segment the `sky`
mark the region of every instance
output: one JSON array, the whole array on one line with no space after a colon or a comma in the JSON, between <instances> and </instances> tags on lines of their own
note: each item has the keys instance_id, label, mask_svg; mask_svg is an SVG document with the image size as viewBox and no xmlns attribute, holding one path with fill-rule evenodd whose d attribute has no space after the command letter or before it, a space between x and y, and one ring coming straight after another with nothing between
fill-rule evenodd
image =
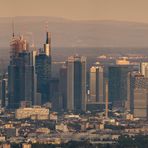
<instances>
[{"instance_id":1,"label":"sky","mask_svg":"<svg viewBox=\"0 0 148 148\"><path fill-rule=\"evenodd\" d=\"M114 20L127 21L144 22L148 23L148 0L0 0L0 17L4 17L25 16L44 16L61 17L69 19L84 20Z\"/></svg>"}]
</instances>

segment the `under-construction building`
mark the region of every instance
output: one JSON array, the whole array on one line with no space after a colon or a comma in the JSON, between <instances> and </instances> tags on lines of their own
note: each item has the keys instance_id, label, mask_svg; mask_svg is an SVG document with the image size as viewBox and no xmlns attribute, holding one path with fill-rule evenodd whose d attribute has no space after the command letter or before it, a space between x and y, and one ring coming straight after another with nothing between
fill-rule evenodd
<instances>
[{"instance_id":1,"label":"under-construction building","mask_svg":"<svg viewBox=\"0 0 148 148\"><path fill-rule=\"evenodd\" d=\"M12 109L18 108L20 105L20 104L22 101L29 102L29 104L32 104L33 98L34 85L33 80L34 80L33 77L34 72L33 71L34 69L31 60L31 53L29 50L29 45L25 39L24 40L23 36L19 37L14 37L13 35L13 38L11 42L10 65L9 63L8 70L8 107Z\"/></svg>"}]
</instances>

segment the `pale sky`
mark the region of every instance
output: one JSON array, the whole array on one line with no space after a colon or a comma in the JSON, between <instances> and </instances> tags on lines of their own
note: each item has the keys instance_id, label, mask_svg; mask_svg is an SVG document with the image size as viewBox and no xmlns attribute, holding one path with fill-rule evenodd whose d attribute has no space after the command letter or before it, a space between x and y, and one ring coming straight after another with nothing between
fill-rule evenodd
<instances>
[{"instance_id":1,"label":"pale sky","mask_svg":"<svg viewBox=\"0 0 148 148\"><path fill-rule=\"evenodd\" d=\"M0 0L0 17L4 17L23 16L47 16L62 17L70 19L87 20L93 19L94 20L121 20L141 22L147 22L148 24L148 0Z\"/></svg>"}]
</instances>

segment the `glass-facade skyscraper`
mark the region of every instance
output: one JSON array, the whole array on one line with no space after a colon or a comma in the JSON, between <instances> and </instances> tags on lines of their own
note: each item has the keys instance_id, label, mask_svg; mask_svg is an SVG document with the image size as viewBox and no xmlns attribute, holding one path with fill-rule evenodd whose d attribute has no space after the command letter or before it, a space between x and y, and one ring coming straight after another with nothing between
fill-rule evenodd
<instances>
[{"instance_id":1,"label":"glass-facade skyscraper","mask_svg":"<svg viewBox=\"0 0 148 148\"><path fill-rule=\"evenodd\" d=\"M128 65L116 65L114 66L110 66L109 68L109 72L108 70L109 74L109 101L112 102L114 107L121 107L122 105L122 107L126 104L124 104L127 99L127 93L128 89L127 91L128 81L128 72L132 71L132 66Z\"/></svg>"},{"instance_id":2,"label":"glass-facade skyscraper","mask_svg":"<svg viewBox=\"0 0 148 148\"><path fill-rule=\"evenodd\" d=\"M75 56L69 57L67 63L67 109L71 111L77 111L75 112L84 111L86 110L86 59L85 57L81 57L77 55Z\"/></svg>"},{"instance_id":3,"label":"glass-facade skyscraper","mask_svg":"<svg viewBox=\"0 0 148 148\"><path fill-rule=\"evenodd\" d=\"M27 102L31 105L33 101L34 91L33 79L34 77L34 71L33 66L31 60L31 54L29 50L29 46L25 39L22 38L24 37L13 37L13 40L11 46L11 50L10 63L8 67L8 107L12 109L18 108L20 105L22 101Z\"/></svg>"},{"instance_id":4,"label":"glass-facade skyscraper","mask_svg":"<svg viewBox=\"0 0 148 148\"><path fill-rule=\"evenodd\" d=\"M36 56L35 61L36 65L35 63L37 78L37 92L41 94L41 104L45 104L45 103L50 101L50 88L51 72L51 63L52 65L51 56L51 37L50 39L49 34L47 31L46 36L46 43L44 45L44 50L37 55Z\"/></svg>"},{"instance_id":5,"label":"glass-facade skyscraper","mask_svg":"<svg viewBox=\"0 0 148 148\"><path fill-rule=\"evenodd\" d=\"M36 66L37 82L37 92L41 93L41 104L43 104L47 102L49 102L49 96L50 98L49 94L50 90L49 85L51 77L51 58L49 57L44 53L40 53L40 54L36 56Z\"/></svg>"}]
</instances>

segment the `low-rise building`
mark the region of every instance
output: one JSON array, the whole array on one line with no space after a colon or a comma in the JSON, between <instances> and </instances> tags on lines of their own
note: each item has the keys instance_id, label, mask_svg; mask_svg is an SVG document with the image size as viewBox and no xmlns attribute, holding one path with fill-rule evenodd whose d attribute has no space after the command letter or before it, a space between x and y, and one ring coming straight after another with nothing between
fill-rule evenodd
<instances>
[{"instance_id":1,"label":"low-rise building","mask_svg":"<svg viewBox=\"0 0 148 148\"><path fill-rule=\"evenodd\" d=\"M25 108L20 108L16 110L15 115L16 119L21 119L30 118L34 120L47 120L49 116L49 109L43 107L37 106L33 106L35 107Z\"/></svg>"}]
</instances>

